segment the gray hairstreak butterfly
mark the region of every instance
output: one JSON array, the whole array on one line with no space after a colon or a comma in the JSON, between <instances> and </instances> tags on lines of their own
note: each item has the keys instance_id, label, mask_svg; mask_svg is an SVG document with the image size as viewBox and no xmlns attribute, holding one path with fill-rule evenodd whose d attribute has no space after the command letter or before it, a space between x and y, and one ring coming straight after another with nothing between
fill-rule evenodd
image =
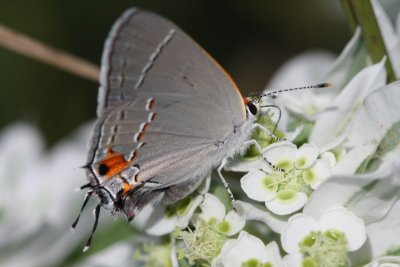
<instances>
[{"instance_id":1,"label":"gray hairstreak butterfly","mask_svg":"<svg viewBox=\"0 0 400 267\"><path fill-rule=\"evenodd\" d=\"M123 214L130 222L147 203L161 203L165 205L175 202L193 192L212 169L216 167L223 181L221 171L227 158L232 156L241 149L257 143L249 138L253 128L262 126L254 123L259 109L258 99L243 98L235 84L223 69L198 45L178 27L166 19L148 11L133 8L126 11L114 24L105 45L102 60L97 114L98 118L94 126L86 166L89 183L79 189L88 189L81 210L85 207L90 197L95 196L99 202L94 211L95 221L91 235L86 244L85 249L89 248L93 234L96 229L101 206L115 214ZM326 83L296 89L316 88L328 86ZM80 214L71 227L75 228L79 219Z\"/></svg>"}]
</instances>

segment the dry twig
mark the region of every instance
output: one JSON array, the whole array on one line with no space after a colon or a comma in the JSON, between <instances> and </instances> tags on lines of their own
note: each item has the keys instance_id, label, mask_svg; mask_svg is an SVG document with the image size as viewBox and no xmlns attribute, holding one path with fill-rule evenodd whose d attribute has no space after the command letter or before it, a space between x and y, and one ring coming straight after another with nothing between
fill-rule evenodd
<instances>
[{"instance_id":1,"label":"dry twig","mask_svg":"<svg viewBox=\"0 0 400 267\"><path fill-rule=\"evenodd\" d=\"M17 32L5 26L0 24L0 45L16 52L38 60L74 74L84 78L98 82L99 74L99 67L87 61L49 46L33 39L27 36Z\"/></svg>"}]
</instances>

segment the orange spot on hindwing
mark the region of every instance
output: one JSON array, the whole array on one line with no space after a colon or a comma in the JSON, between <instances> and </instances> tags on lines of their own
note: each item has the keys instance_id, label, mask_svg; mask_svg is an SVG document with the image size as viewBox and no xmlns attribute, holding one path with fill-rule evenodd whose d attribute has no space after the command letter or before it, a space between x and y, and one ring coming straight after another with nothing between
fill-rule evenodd
<instances>
[{"instance_id":1,"label":"orange spot on hindwing","mask_svg":"<svg viewBox=\"0 0 400 267\"><path fill-rule=\"evenodd\" d=\"M124 183L123 186L123 193L124 195L130 191L132 188L133 190L133 186L127 183Z\"/></svg>"},{"instance_id":2,"label":"orange spot on hindwing","mask_svg":"<svg viewBox=\"0 0 400 267\"><path fill-rule=\"evenodd\" d=\"M118 173L127 167L130 161L126 161L123 155L118 153L115 153L111 150L108 154L106 158L107 159L102 160L99 164L98 170L100 175L105 175L110 178L111 177Z\"/></svg>"}]
</instances>

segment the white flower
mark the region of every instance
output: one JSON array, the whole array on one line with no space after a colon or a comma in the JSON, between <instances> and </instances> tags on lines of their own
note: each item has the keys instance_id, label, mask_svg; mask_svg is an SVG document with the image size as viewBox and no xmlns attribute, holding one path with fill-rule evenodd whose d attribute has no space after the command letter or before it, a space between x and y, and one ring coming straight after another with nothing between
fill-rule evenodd
<instances>
[{"instance_id":1,"label":"white flower","mask_svg":"<svg viewBox=\"0 0 400 267\"><path fill-rule=\"evenodd\" d=\"M365 221L368 240L362 248L358 251L349 255L352 266L357 266L386 255L392 250L396 251L400 246L400 215L400 194L400 161L397 160L388 165L373 172L361 175L334 176L322 184L313 194L303 211L305 214L314 218L319 218L326 210L336 206L345 206L358 217Z\"/></svg>"},{"instance_id":2,"label":"white flower","mask_svg":"<svg viewBox=\"0 0 400 267\"><path fill-rule=\"evenodd\" d=\"M356 116L354 116L347 134L346 141L342 144L349 149L346 154L338 161L336 166L332 169L332 173L337 174L348 174L368 172L378 168L384 168L386 164L390 164L399 156L400 138L400 132L399 128L400 120L400 113L398 110L398 104L400 100L400 83L398 81L377 89L366 97Z\"/></svg>"},{"instance_id":3,"label":"white flower","mask_svg":"<svg viewBox=\"0 0 400 267\"><path fill-rule=\"evenodd\" d=\"M282 142L269 145L265 151L265 155L270 162L279 168L283 169L283 172L278 170L274 170L268 173L257 170L251 171L241 179L241 184L242 188L248 197L254 200L265 202L266 207L272 212L279 215L284 215L292 213L302 208L307 201L309 194L325 179L330 176L329 164L323 159L318 159L319 152L317 147L312 144L305 144L298 149L295 145L289 142Z\"/></svg>"},{"instance_id":4,"label":"white flower","mask_svg":"<svg viewBox=\"0 0 400 267\"><path fill-rule=\"evenodd\" d=\"M188 226L189 222L197 208L203 201L204 195L209 189L211 179L211 175L207 175L200 187L194 193L179 201L167 207L160 205L155 206L151 204L147 205L135 219L134 224L140 228L144 228L146 232L152 235L159 236L171 233L177 229L183 229Z\"/></svg>"},{"instance_id":5,"label":"white flower","mask_svg":"<svg viewBox=\"0 0 400 267\"><path fill-rule=\"evenodd\" d=\"M359 72L345 87L334 100L332 100L326 110L319 115L310 134L309 141L319 146L325 145L339 136L347 133L352 120L359 110L368 94L386 84L385 58L379 63L368 67Z\"/></svg>"},{"instance_id":6,"label":"white flower","mask_svg":"<svg viewBox=\"0 0 400 267\"><path fill-rule=\"evenodd\" d=\"M319 81L320 76L329 70L334 58L333 55L327 52L319 51L310 51L299 55L291 59L279 69L267 86L264 92L268 93L268 88L275 88L273 89L298 87L302 85L306 85ZM294 91L289 93L282 93L277 96L278 105L285 107L290 113L299 116L308 120L313 120L313 116L325 108L329 103L331 96L324 94L319 94L315 91L311 90L303 90L299 92Z\"/></svg>"},{"instance_id":7,"label":"white flower","mask_svg":"<svg viewBox=\"0 0 400 267\"><path fill-rule=\"evenodd\" d=\"M274 241L266 245L258 238L243 231L241 231L237 239L227 241L224 245L220 254L215 260L212 265L214 267L237 267L270 266L283 267L282 259L277 245Z\"/></svg>"},{"instance_id":8,"label":"white flower","mask_svg":"<svg viewBox=\"0 0 400 267\"><path fill-rule=\"evenodd\" d=\"M400 13L397 14L397 29L394 28L392 23L390 19L381 5L379 1L375 0L372 0L371 3L373 7L376 18L384 41L386 49L390 57L391 63L396 76L400 79L400 22Z\"/></svg>"},{"instance_id":9,"label":"white flower","mask_svg":"<svg viewBox=\"0 0 400 267\"><path fill-rule=\"evenodd\" d=\"M281 239L283 249L290 254L285 257L285 261L292 264L291 266L303 266L307 263L315 263L309 266L345 266L348 252L357 250L366 242L366 231L364 222L346 209L342 207L333 207L323 213L318 221L311 217L305 214L297 214L291 217L282 232ZM302 257L298 256L302 253Z\"/></svg>"},{"instance_id":10,"label":"white flower","mask_svg":"<svg viewBox=\"0 0 400 267\"><path fill-rule=\"evenodd\" d=\"M215 196L211 194L207 193L204 198L203 202L200 206L202 212L198 215L197 219L203 220L207 223L214 224L217 231L227 236L231 236L236 234L244 227L245 223L245 219L241 216L236 211L232 210L227 213L225 207L221 201Z\"/></svg>"},{"instance_id":11,"label":"white flower","mask_svg":"<svg viewBox=\"0 0 400 267\"><path fill-rule=\"evenodd\" d=\"M279 216L275 214L260 208L257 208L255 204L251 204L241 201L237 200L233 204L238 214L239 214L248 221L257 221L262 222L268 226L270 230L276 233L280 234L283 228L286 224L289 216Z\"/></svg>"},{"instance_id":12,"label":"white flower","mask_svg":"<svg viewBox=\"0 0 400 267\"><path fill-rule=\"evenodd\" d=\"M199 263L205 263L210 264L220 252L225 242L232 236L238 233L245 226L245 218L238 213L232 210L227 213L223 203L215 196L208 193L204 195L204 200L200 207L202 211L193 218L195 228L193 231L189 228L185 231L179 231L176 233L177 239L183 240L185 248L178 250L179 254L184 256L188 259L190 264Z\"/></svg>"},{"instance_id":13,"label":"white flower","mask_svg":"<svg viewBox=\"0 0 400 267\"><path fill-rule=\"evenodd\" d=\"M179 266L176 254L174 242L158 244L157 240L153 240L145 237L136 236L134 242L126 241L119 242L110 246L105 249L91 255L86 259L73 266L76 267L94 267L133 266L160 267L158 266L173 267L177 267Z\"/></svg>"},{"instance_id":14,"label":"white flower","mask_svg":"<svg viewBox=\"0 0 400 267\"><path fill-rule=\"evenodd\" d=\"M328 164L331 170L332 169L333 169L337 163L339 161L346 155L347 151L344 144L346 140L346 136L345 135L341 135L324 145L320 147L320 158L324 159Z\"/></svg>"},{"instance_id":15,"label":"white flower","mask_svg":"<svg viewBox=\"0 0 400 267\"><path fill-rule=\"evenodd\" d=\"M86 259L73 266L76 267L96 267L100 266L104 267L121 266L134 266L135 263L137 263L133 258L133 253L134 249L132 245L128 242L120 242L106 248L106 249L100 251L92 255Z\"/></svg>"},{"instance_id":16,"label":"white flower","mask_svg":"<svg viewBox=\"0 0 400 267\"><path fill-rule=\"evenodd\" d=\"M93 220L90 215L82 216L80 225L89 227L78 227L73 235L69 230L71 224L76 216L81 204L81 198L73 190L83 183L85 174L79 167L84 164L87 151L86 144L89 137L90 127L85 126L67 140L62 141L48 151L44 151L42 138L35 129L30 126L22 124L15 124L3 130L0 137L0 196L1 223L0 228L0 250L9 252L1 254L0 259L3 266L54 266L61 262L78 247L83 245L85 240L88 236ZM103 217L102 227L110 222L109 217ZM38 251L45 252L38 257Z\"/></svg>"},{"instance_id":17,"label":"white flower","mask_svg":"<svg viewBox=\"0 0 400 267\"><path fill-rule=\"evenodd\" d=\"M365 48L362 42L361 29L357 29L353 37L346 46L339 57L334 61L330 53L318 51L313 51L304 53L292 59L280 68L269 83L267 88L284 88L297 87L300 85L307 85L311 83L324 82L330 82L333 86L328 88L285 93L278 95L278 102L292 113L301 118L312 121L316 119L318 114L325 109L338 94L353 76L368 64L368 56Z\"/></svg>"},{"instance_id":18,"label":"white flower","mask_svg":"<svg viewBox=\"0 0 400 267\"><path fill-rule=\"evenodd\" d=\"M381 257L366 265L363 267L400 267L400 256L383 256L385 257Z\"/></svg>"}]
</instances>

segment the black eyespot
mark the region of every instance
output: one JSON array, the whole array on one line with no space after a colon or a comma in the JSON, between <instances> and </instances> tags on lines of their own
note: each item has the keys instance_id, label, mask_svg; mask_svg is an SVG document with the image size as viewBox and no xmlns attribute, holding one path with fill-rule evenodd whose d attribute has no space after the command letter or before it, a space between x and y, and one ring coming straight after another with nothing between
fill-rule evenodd
<instances>
[{"instance_id":1,"label":"black eyespot","mask_svg":"<svg viewBox=\"0 0 400 267\"><path fill-rule=\"evenodd\" d=\"M255 105L251 102L247 103L247 105L248 109L253 116L257 115L258 110L256 106L257 105Z\"/></svg>"},{"instance_id":2,"label":"black eyespot","mask_svg":"<svg viewBox=\"0 0 400 267\"><path fill-rule=\"evenodd\" d=\"M109 167L108 166L104 164L100 164L98 170L98 171L100 175L104 175L109 171Z\"/></svg>"},{"instance_id":3,"label":"black eyespot","mask_svg":"<svg viewBox=\"0 0 400 267\"><path fill-rule=\"evenodd\" d=\"M114 203L115 206L120 210L122 210L123 206L124 208L125 199L123 198L118 198Z\"/></svg>"}]
</instances>

